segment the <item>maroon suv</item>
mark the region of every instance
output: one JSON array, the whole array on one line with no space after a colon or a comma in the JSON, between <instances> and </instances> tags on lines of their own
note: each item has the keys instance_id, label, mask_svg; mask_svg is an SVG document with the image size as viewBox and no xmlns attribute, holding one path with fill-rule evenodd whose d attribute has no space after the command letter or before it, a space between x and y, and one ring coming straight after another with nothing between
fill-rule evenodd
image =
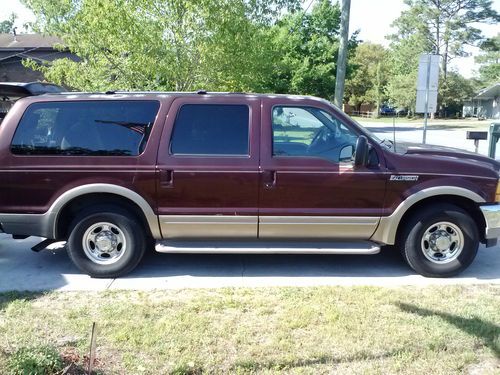
<instances>
[{"instance_id":1,"label":"maroon suv","mask_svg":"<svg viewBox=\"0 0 500 375\"><path fill-rule=\"evenodd\" d=\"M161 252L229 252L375 254L384 245L397 245L410 266L421 275L442 277L454 275L463 270L474 260L480 242L492 247L500 233L500 214L498 182L499 163L491 159L457 150L411 146L380 140L325 100L296 96L210 93L190 93L115 92L103 94L75 93L50 94L19 99L13 106L0 126L0 230L17 238L30 235L46 237L42 247L52 240L66 240L68 255L80 269L94 277L117 277L134 269L149 246Z\"/></svg>"}]
</instances>

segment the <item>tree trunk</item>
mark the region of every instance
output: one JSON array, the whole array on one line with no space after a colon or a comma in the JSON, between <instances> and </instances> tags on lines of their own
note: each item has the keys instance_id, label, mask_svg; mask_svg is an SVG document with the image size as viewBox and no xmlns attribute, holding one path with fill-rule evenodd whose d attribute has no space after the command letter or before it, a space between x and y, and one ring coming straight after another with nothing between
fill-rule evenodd
<instances>
[{"instance_id":1,"label":"tree trunk","mask_svg":"<svg viewBox=\"0 0 500 375\"><path fill-rule=\"evenodd\" d=\"M336 77L335 84L335 94L334 103L338 108L342 109L343 99L344 93L344 89L346 70L348 39L349 24L350 4L350 0L342 0L341 27L341 33L338 56L337 65Z\"/></svg>"}]
</instances>

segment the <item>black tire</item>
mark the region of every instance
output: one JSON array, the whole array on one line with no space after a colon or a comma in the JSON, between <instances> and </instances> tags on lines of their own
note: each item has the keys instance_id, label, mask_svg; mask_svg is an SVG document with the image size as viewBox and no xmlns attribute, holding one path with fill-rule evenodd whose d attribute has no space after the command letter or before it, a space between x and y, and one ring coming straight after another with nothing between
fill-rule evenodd
<instances>
[{"instance_id":1,"label":"black tire","mask_svg":"<svg viewBox=\"0 0 500 375\"><path fill-rule=\"evenodd\" d=\"M111 206L96 206L84 211L75 218L70 227L70 234L67 243L67 252L70 258L77 267L82 271L95 278L114 278L122 276L132 271L140 262L147 247L147 237L143 226L138 218L126 210L119 207ZM85 233L93 227L97 229L89 233L94 233L99 230L99 223L108 223L113 225L108 228L107 233L116 233L115 239L119 238L114 254L115 259L110 259L110 264L101 264L96 262L106 262L106 258L102 257L101 261L95 254L94 261L86 252L93 251L89 249L93 242L88 239L91 234ZM99 249L94 243L94 251ZM84 236L86 240L88 245L84 245ZM120 249L120 242L123 246ZM101 227L100 232L104 231Z\"/></svg>"},{"instance_id":2,"label":"black tire","mask_svg":"<svg viewBox=\"0 0 500 375\"><path fill-rule=\"evenodd\" d=\"M451 204L436 204L419 210L412 215L406 223L399 241L399 246L401 250L403 257L411 268L420 274L427 277L449 277L457 275L467 268L473 261L477 253L479 245L479 236L478 229L474 221L467 212L456 206ZM461 238L457 243L463 239L462 251L455 253L452 251L448 263L439 263L440 260L431 260L427 257L433 258L432 255L425 255L425 249L432 248L424 235L432 234L432 230L437 231L432 226L438 223L450 223L462 232L456 235L453 227L442 225L436 228L444 228L457 238ZM448 248L453 248L453 245Z\"/></svg>"}]
</instances>

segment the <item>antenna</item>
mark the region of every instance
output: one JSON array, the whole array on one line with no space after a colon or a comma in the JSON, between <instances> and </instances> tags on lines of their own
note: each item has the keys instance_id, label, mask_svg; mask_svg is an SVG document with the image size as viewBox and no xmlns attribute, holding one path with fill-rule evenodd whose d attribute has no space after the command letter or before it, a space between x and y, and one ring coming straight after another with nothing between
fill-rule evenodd
<instances>
[{"instance_id":1,"label":"antenna","mask_svg":"<svg viewBox=\"0 0 500 375\"><path fill-rule=\"evenodd\" d=\"M393 117L393 140L394 152L396 149L396 132L395 121L395 117Z\"/></svg>"}]
</instances>

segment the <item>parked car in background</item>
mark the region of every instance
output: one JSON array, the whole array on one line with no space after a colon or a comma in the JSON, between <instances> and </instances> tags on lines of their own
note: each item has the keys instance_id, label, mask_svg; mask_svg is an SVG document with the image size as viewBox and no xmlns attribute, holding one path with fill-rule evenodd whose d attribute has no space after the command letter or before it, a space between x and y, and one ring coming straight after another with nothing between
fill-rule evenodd
<instances>
[{"instance_id":1,"label":"parked car in background","mask_svg":"<svg viewBox=\"0 0 500 375\"><path fill-rule=\"evenodd\" d=\"M394 107L385 104L380 107L379 112L381 116L394 116L396 113L396 111Z\"/></svg>"},{"instance_id":2,"label":"parked car in background","mask_svg":"<svg viewBox=\"0 0 500 375\"><path fill-rule=\"evenodd\" d=\"M39 251L54 241L67 241L67 253L78 268L94 277L118 277L135 269L147 249L154 247L159 252L375 254L385 245L395 245L412 269L425 276L442 277L455 275L471 265L481 242L489 246L495 245L500 234L500 208L499 163L487 157L452 149L399 143L396 148L390 141L379 139L327 101L311 97L280 95L200 93L127 92L46 94L18 99L0 127L0 230L17 238L40 236L48 239L33 248Z\"/></svg>"}]
</instances>

